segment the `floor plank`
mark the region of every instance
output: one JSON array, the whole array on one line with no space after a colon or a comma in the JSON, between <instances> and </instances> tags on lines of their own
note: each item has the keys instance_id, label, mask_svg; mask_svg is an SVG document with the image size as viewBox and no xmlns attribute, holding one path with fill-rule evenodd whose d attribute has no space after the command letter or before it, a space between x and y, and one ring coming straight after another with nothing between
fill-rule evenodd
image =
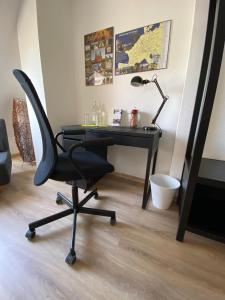
<instances>
[{"instance_id":1,"label":"floor plank","mask_svg":"<svg viewBox=\"0 0 225 300\"><path fill-rule=\"evenodd\" d=\"M28 223L67 208L63 206L57 206L55 202L56 192L60 191L70 196L70 186L49 180L46 184L40 187L33 186L32 182L35 168L28 164L23 163L17 159L13 163L13 169L12 182L8 185L0 188L0 299L8 300L45 299L147 299L214 299L225 299L225 245L190 233L186 234L184 243L176 242L175 237L177 228L178 214L175 206L166 211L157 210L150 205L146 210L141 210L142 184L133 182L124 178L109 176L98 184L100 199L89 201L87 206L116 210L118 222L116 226L110 226L107 219L95 216L79 215L76 245L77 261L73 267L67 266L64 261L69 249L71 233L72 215L38 229L36 238L31 243L24 237ZM82 198L83 192L79 191Z\"/></svg>"}]
</instances>

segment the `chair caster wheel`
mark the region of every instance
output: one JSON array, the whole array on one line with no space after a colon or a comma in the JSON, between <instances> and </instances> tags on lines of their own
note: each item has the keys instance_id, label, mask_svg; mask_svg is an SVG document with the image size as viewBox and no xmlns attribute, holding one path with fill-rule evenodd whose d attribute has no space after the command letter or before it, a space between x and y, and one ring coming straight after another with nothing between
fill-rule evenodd
<instances>
[{"instance_id":1,"label":"chair caster wheel","mask_svg":"<svg viewBox=\"0 0 225 300\"><path fill-rule=\"evenodd\" d=\"M70 251L65 260L66 263L71 266L76 262L76 252L74 251Z\"/></svg>"},{"instance_id":2,"label":"chair caster wheel","mask_svg":"<svg viewBox=\"0 0 225 300\"><path fill-rule=\"evenodd\" d=\"M112 226L116 224L116 218L115 217L111 217L110 222L110 223Z\"/></svg>"},{"instance_id":3,"label":"chair caster wheel","mask_svg":"<svg viewBox=\"0 0 225 300\"><path fill-rule=\"evenodd\" d=\"M60 196L58 195L57 194L56 203L59 205L63 204L63 202Z\"/></svg>"},{"instance_id":4,"label":"chair caster wheel","mask_svg":"<svg viewBox=\"0 0 225 300\"><path fill-rule=\"evenodd\" d=\"M36 233L35 234L35 229L30 229L26 232L25 236L28 240L32 240L34 238Z\"/></svg>"},{"instance_id":5,"label":"chair caster wheel","mask_svg":"<svg viewBox=\"0 0 225 300\"><path fill-rule=\"evenodd\" d=\"M98 199L99 198L99 194L96 192L94 196L94 199Z\"/></svg>"}]
</instances>

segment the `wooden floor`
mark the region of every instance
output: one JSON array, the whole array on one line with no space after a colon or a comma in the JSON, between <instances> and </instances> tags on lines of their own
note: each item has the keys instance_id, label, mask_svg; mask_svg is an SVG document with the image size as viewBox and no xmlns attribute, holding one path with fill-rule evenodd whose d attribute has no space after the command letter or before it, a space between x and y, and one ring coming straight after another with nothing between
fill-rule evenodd
<instances>
[{"instance_id":1,"label":"wooden floor","mask_svg":"<svg viewBox=\"0 0 225 300\"><path fill-rule=\"evenodd\" d=\"M116 226L111 226L106 218L94 216L79 215L76 245L77 261L73 267L69 267L64 261L70 246L72 215L45 226L37 230L37 235L34 241L28 242L24 236L29 222L54 213L66 208L66 206L57 206L55 202L56 191L62 191L69 196L71 186L51 181L40 187L34 187L32 183L34 171L34 167L17 160L14 164L11 184L0 188L0 300L71 299L115 299L119 300L132 299L171 299L205 299L225 299L225 245L207 239L190 233L186 234L184 243L177 242L175 238L177 227L178 214L175 206L167 211L154 210L151 206L145 211L141 209L142 184L115 177L109 177L101 181L98 186L101 197L97 200L90 200L87 206L116 210L118 223Z\"/></svg>"}]
</instances>

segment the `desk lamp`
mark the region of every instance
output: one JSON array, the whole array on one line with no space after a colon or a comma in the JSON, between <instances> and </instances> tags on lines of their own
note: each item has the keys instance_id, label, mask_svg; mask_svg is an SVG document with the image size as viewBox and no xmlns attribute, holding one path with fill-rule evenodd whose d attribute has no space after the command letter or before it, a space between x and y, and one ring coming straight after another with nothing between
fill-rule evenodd
<instances>
[{"instance_id":1,"label":"desk lamp","mask_svg":"<svg viewBox=\"0 0 225 300\"><path fill-rule=\"evenodd\" d=\"M157 75L155 74L152 78L151 80L143 79L140 76L136 76L132 78L131 83L132 86L137 87L142 86L149 83L154 83L158 89L163 99L163 100L156 114L153 118L151 123L150 126L144 126L143 129L146 130L156 130L156 121L162 109L166 102L169 98L168 96L164 95L160 86L157 80Z\"/></svg>"}]
</instances>

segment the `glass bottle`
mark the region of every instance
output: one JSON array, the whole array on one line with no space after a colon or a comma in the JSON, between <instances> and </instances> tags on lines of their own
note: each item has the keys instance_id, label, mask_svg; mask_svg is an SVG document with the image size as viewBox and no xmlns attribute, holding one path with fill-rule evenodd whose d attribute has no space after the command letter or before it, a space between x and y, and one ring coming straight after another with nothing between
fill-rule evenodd
<instances>
[{"instance_id":1,"label":"glass bottle","mask_svg":"<svg viewBox=\"0 0 225 300\"><path fill-rule=\"evenodd\" d=\"M96 125L97 119L96 103L96 102L95 100L92 105L91 116L91 123L92 125Z\"/></svg>"},{"instance_id":2,"label":"glass bottle","mask_svg":"<svg viewBox=\"0 0 225 300\"><path fill-rule=\"evenodd\" d=\"M106 112L105 114L103 103L101 106L101 125L104 126L106 125Z\"/></svg>"},{"instance_id":3,"label":"glass bottle","mask_svg":"<svg viewBox=\"0 0 225 300\"><path fill-rule=\"evenodd\" d=\"M97 104L99 105L96 105L96 124L97 126L101 125L101 104Z\"/></svg>"}]
</instances>

